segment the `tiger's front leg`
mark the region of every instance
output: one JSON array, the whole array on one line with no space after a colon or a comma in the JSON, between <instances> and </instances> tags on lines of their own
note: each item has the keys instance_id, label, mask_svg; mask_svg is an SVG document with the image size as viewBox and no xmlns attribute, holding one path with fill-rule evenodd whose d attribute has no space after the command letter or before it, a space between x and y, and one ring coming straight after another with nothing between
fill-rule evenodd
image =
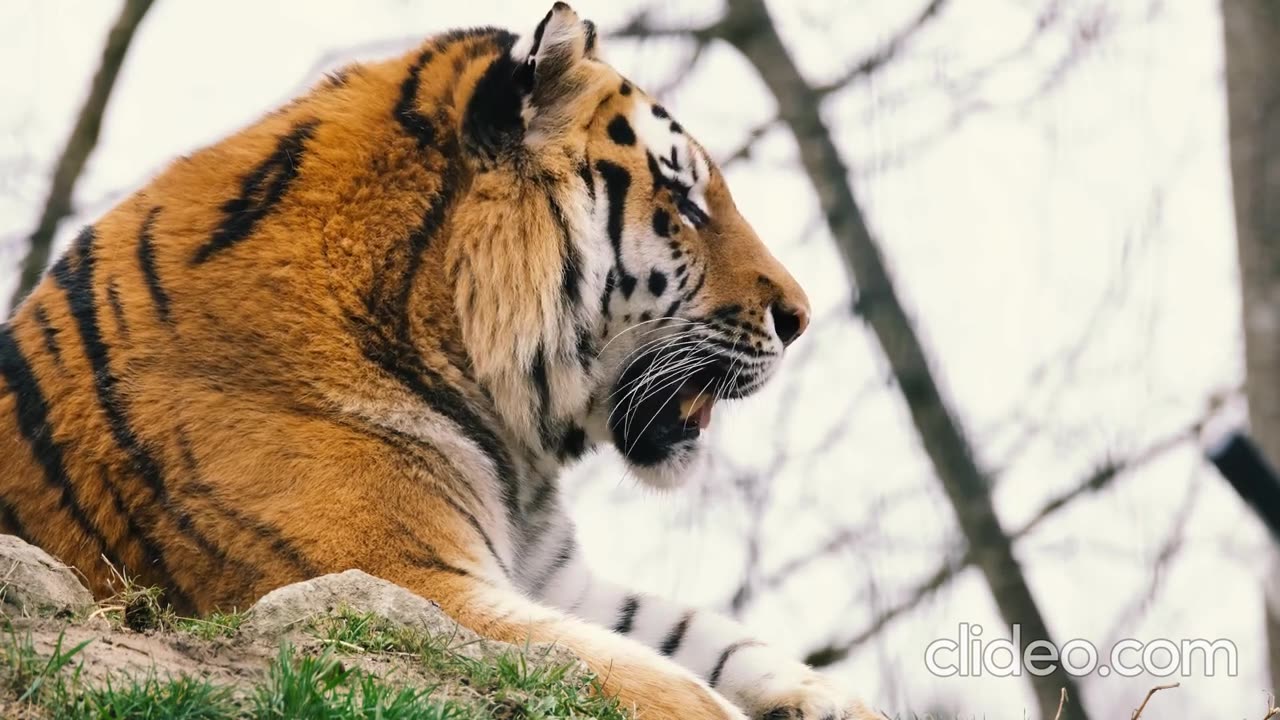
<instances>
[{"instance_id":1,"label":"tiger's front leg","mask_svg":"<svg viewBox=\"0 0 1280 720\"><path fill-rule=\"evenodd\" d=\"M575 543L569 542L527 589L545 603L647 645L697 675L754 719L883 720L883 714L875 713L837 688L828 678L808 666L753 638L743 625L713 612L688 608L658 597L631 592L592 574L583 561Z\"/></svg>"}]
</instances>

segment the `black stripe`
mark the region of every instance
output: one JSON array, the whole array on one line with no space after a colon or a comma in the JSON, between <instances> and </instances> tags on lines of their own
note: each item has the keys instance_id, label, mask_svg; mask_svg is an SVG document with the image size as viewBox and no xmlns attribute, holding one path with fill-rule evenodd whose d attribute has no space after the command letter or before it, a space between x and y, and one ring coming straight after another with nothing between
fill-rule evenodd
<instances>
[{"instance_id":1,"label":"black stripe","mask_svg":"<svg viewBox=\"0 0 1280 720\"><path fill-rule=\"evenodd\" d=\"M702 288L705 283L708 274L704 271L695 285L690 290L685 293L684 298L689 301L692 301L696 295Z\"/></svg>"},{"instance_id":2,"label":"black stripe","mask_svg":"<svg viewBox=\"0 0 1280 720\"><path fill-rule=\"evenodd\" d=\"M111 469L104 465L99 465L99 481L106 490L112 501L113 507L117 515L124 520L127 537L133 538L142 548L145 568L158 570L163 578L167 579L172 576L165 562L162 551L152 535L141 527L135 514L130 512L123 497L114 482ZM182 601L189 601L179 590L175 592L172 588L170 594ZM144 503L143 505L144 511L155 512Z\"/></svg>"},{"instance_id":3,"label":"black stripe","mask_svg":"<svg viewBox=\"0 0 1280 720\"><path fill-rule=\"evenodd\" d=\"M613 628L614 633L626 635L632 630L634 618L638 610L640 600L638 596L632 595L628 595L620 612L620 615Z\"/></svg>"},{"instance_id":4,"label":"black stripe","mask_svg":"<svg viewBox=\"0 0 1280 720\"><path fill-rule=\"evenodd\" d=\"M625 216L626 197L631 183L631 176L623 167L606 160L597 160L596 168L604 181L607 198L609 204L608 211L607 230L615 254L615 263L620 275L628 276L622 256L623 225Z\"/></svg>"},{"instance_id":5,"label":"black stripe","mask_svg":"<svg viewBox=\"0 0 1280 720\"><path fill-rule=\"evenodd\" d=\"M671 217L667 210L659 208L654 211L652 219L652 224L655 234L661 237L669 237L671 233Z\"/></svg>"},{"instance_id":6,"label":"black stripe","mask_svg":"<svg viewBox=\"0 0 1280 720\"><path fill-rule=\"evenodd\" d=\"M416 274L431 240L443 224L454 199L459 179L456 164L449 163L443 172L441 189L430 202L421 225L411 233L407 243L408 259L393 297L386 297L382 281L376 282L365 300L368 316L348 318L356 325L364 356L415 395L425 404L458 426L462 433L486 455L495 466L495 474L503 486L505 503L509 518L514 521L519 516L518 495L519 479L513 462L499 438L457 389L445 381L438 371L426 365L410 338L408 311L409 300ZM374 277L381 278L394 275L390 269Z\"/></svg>"},{"instance_id":7,"label":"black stripe","mask_svg":"<svg viewBox=\"0 0 1280 720\"><path fill-rule=\"evenodd\" d=\"M616 283L616 269L610 269L607 274L601 296L600 306L601 314L607 321L612 319L611 308L611 299Z\"/></svg>"},{"instance_id":8,"label":"black stripe","mask_svg":"<svg viewBox=\"0 0 1280 720\"><path fill-rule=\"evenodd\" d=\"M719 307L707 315L707 318L714 319L721 319L728 323L737 322L732 320L742 313L743 307L738 304L727 304Z\"/></svg>"},{"instance_id":9,"label":"black stripe","mask_svg":"<svg viewBox=\"0 0 1280 720\"><path fill-rule=\"evenodd\" d=\"M682 643L695 614L693 611L687 611L682 617L680 621L671 630L663 641L659 649L661 654L669 657L675 654L679 649Z\"/></svg>"},{"instance_id":10,"label":"black stripe","mask_svg":"<svg viewBox=\"0 0 1280 720\"><path fill-rule=\"evenodd\" d=\"M428 463L434 463L441 459L448 463L450 459L441 453L438 448L420 439L395 429L369 423L363 420L350 420L325 414L320 417L342 427L380 442L398 451L415 457ZM471 483L459 482L458 489L463 490L475 508L483 507L484 502Z\"/></svg>"},{"instance_id":11,"label":"black stripe","mask_svg":"<svg viewBox=\"0 0 1280 720\"><path fill-rule=\"evenodd\" d=\"M747 320L719 319L712 317L706 317L702 319L707 325L728 335L736 334L749 336L764 340L772 340L771 336Z\"/></svg>"},{"instance_id":12,"label":"black stripe","mask_svg":"<svg viewBox=\"0 0 1280 720\"><path fill-rule=\"evenodd\" d=\"M535 30L533 37L533 41L529 53L529 57L534 57L538 54L546 27L553 16L554 9L547 13L545 17L540 21Z\"/></svg>"},{"instance_id":13,"label":"black stripe","mask_svg":"<svg viewBox=\"0 0 1280 720\"><path fill-rule=\"evenodd\" d=\"M710 221L710 217L703 209L687 196L688 189L684 189L679 192L683 193L679 196L677 203L678 208L682 215L690 221L695 228L702 228Z\"/></svg>"},{"instance_id":14,"label":"black stripe","mask_svg":"<svg viewBox=\"0 0 1280 720\"><path fill-rule=\"evenodd\" d=\"M434 548L420 540L409 526L398 518L391 518L395 524L395 533L397 537L406 538L411 538L415 541L416 547L404 553L405 560L416 566L433 569L459 576L470 576L469 572L444 560Z\"/></svg>"},{"instance_id":15,"label":"black stripe","mask_svg":"<svg viewBox=\"0 0 1280 720\"><path fill-rule=\"evenodd\" d=\"M592 362L596 355L595 342L589 327L582 325L577 328L577 338L576 345L578 357L580 365L584 371L589 370Z\"/></svg>"},{"instance_id":16,"label":"black stripe","mask_svg":"<svg viewBox=\"0 0 1280 720\"><path fill-rule=\"evenodd\" d=\"M587 55L594 51L596 46L598 33L596 24L590 20L583 20L582 23L585 28L585 45L584 50Z\"/></svg>"},{"instance_id":17,"label":"black stripe","mask_svg":"<svg viewBox=\"0 0 1280 720\"><path fill-rule=\"evenodd\" d=\"M572 459L576 460L585 452L586 436L583 428L576 425L571 425L561 440L558 455L561 460Z\"/></svg>"},{"instance_id":18,"label":"black stripe","mask_svg":"<svg viewBox=\"0 0 1280 720\"><path fill-rule=\"evenodd\" d=\"M53 327L45 309L43 305L37 303L33 310L34 317L41 332L44 347L53 359L55 365L61 367L62 363L60 346L58 340L59 330Z\"/></svg>"},{"instance_id":19,"label":"black stripe","mask_svg":"<svg viewBox=\"0 0 1280 720\"><path fill-rule=\"evenodd\" d=\"M49 419L47 402L32 370L8 326L0 326L0 372L14 398L18 430L30 445L33 456L40 465L47 484L59 492L60 507L67 511L82 533L94 543L98 551L118 568L123 566L119 557L108 545L104 536L85 513L77 493L66 472L62 447L54 438Z\"/></svg>"},{"instance_id":20,"label":"black stripe","mask_svg":"<svg viewBox=\"0 0 1280 720\"><path fill-rule=\"evenodd\" d=\"M578 172L584 184L586 190L593 206L596 200L596 191L594 179L591 173L589 161L585 159L578 167Z\"/></svg>"},{"instance_id":21,"label":"black stripe","mask_svg":"<svg viewBox=\"0 0 1280 720\"><path fill-rule=\"evenodd\" d=\"M153 242L153 230L155 221L161 209L158 205L150 210L143 223L139 233L137 253L143 276L160 320L166 323L170 322L170 298L159 277L155 261L155 254Z\"/></svg>"},{"instance_id":22,"label":"black stripe","mask_svg":"<svg viewBox=\"0 0 1280 720\"><path fill-rule=\"evenodd\" d=\"M462 515L477 533L481 536L482 540L504 574L509 574L509 571L490 536L485 530L474 514L464 508L455 500L451 497L442 495L443 499L457 512Z\"/></svg>"},{"instance_id":23,"label":"black stripe","mask_svg":"<svg viewBox=\"0 0 1280 720\"><path fill-rule=\"evenodd\" d=\"M535 598L540 598L546 587L555 576L568 565L575 555L576 547L575 539L571 533L557 552L549 566L543 572L538 580L530 589L530 594Z\"/></svg>"},{"instance_id":24,"label":"black stripe","mask_svg":"<svg viewBox=\"0 0 1280 720\"><path fill-rule=\"evenodd\" d=\"M432 370L419 362L413 362L403 358L382 356L377 347L365 349L366 356L423 401L427 405L458 426L462 433L482 451L495 464L495 473L504 486L504 501L513 520L518 516L517 495L518 483L511 460L498 439L476 414L457 391L450 387Z\"/></svg>"},{"instance_id":25,"label":"black stripe","mask_svg":"<svg viewBox=\"0 0 1280 720\"><path fill-rule=\"evenodd\" d=\"M652 152L646 152L647 165L651 178L651 190L654 197L665 187L669 187L670 179L664 174L658 161Z\"/></svg>"},{"instance_id":26,"label":"black stripe","mask_svg":"<svg viewBox=\"0 0 1280 720\"><path fill-rule=\"evenodd\" d=\"M0 498L0 523L13 535L27 542L31 542L31 538L18 516L16 510L11 504Z\"/></svg>"},{"instance_id":27,"label":"black stripe","mask_svg":"<svg viewBox=\"0 0 1280 720\"><path fill-rule=\"evenodd\" d=\"M425 148L435 142L436 130L431 121L416 108L417 96L419 91L421 71L434 55L434 48L429 48L422 51L414 63L410 65L408 74L402 82L399 96L392 115L408 134L416 139L419 149Z\"/></svg>"},{"instance_id":28,"label":"black stripe","mask_svg":"<svg viewBox=\"0 0 1280 720\"><path fill-rule=\"evenodd\" d=\"M544 348L540 344L529 372L538 396L538 406L537 410L539 437L543 450L554 450L557 446L562 424L553 417L551 406L551 397L547 366L547 356Z\"/></svg>"},{"instance_id":29,"label":"black stripe","mask_svg":"<svg viewBox=\"0 0 1280 720\"><path fill-rule=\"evenodd\" d=\"M738 353L753 358L759 358L773 355L773 353L762 350L758 350L747 344L744 344L737 341L726 340L716 335L701 333L697 333L699 338L711 344L734 353Z\"/></svg>"},{"instance_id":30,"label":"black stripe","mask_svg":"<svg viewBox=\"0 0 1280 720\"><path fill-rule=\"evenodd\" d=\"M257 225L275 209L297 177L306 147L306 143L314 134L319 121L308 121L298 125L288 134L279 140L273 153L250 173L242 178L240 195L222 204L223 220L213 233L208 242L198 249L192 259L193 264L204 264L217 253L227 249L249 237Z\"/></svg>"},{"instance_id":31,"label":"black stripe","mask_svg":"<svg viewBox=\"0 0 1280 720\"><path fill-rule=\"evenodd\" d=\"M536 519L542 512L550 500L556 496L557 484L554 478L542 478L542 482L536 489L524 511L524 515L528 518L532 518Z\"/></svg>"},{"instance_id":32,"label":"black stripe","mask_svg":"<svg viewBox=\"0 0 1280 720\"><path fill-rule=\"evenodd\" d=\"M432 549L424 545L420 545L415 550L404 553L404 558L412 565L419 568L427 568L462 577L471 576L469 572L444 560L441 556Z\"/></svg>"},{"instance_id":33,"label":"black stripe","mask_svg":"<svg viewBox=\"0 0 1280 720\"><path fill-rule=\"evenodd\" d=\"M190 496L202 498L219 513L241 528L253 532L259 540L267 543L276 554L288 562L305 578L314 577L322 574L319 568L290 542L277 527L226 505L203 480L201 470L188 436L180 427L177 431L177 440L188 475L185 479L184 489ZM261 575L255 568L255 574Z\"/></svg>"},{"instance_id":34,"label":"black stripe","mask_svg":"<svg viewBox=\"0 0 1280 720\"><path fill-rule=\"evenodd\" d=\"M527 92L518 76L528 69L524 66L517 67L509 52L516 39L506 32L496 35L494 45L498 53L475 85L462 122L463 135L471 145L491 159L496 159L500 150L517 145L525 132L522 116L523 94Z\"/></svg>"},{"instance_id":35,"label":"black stripe","mask_svg":"<svg viewBox=\"0 0 1280 720\"><path fill-rule=\"evenodd\" d=\"M118 380L110 366L108 346L102 338L97 317L98 310L93 291L93 276L95 265L94 247L95 235L92 227L87 227L77 238L72 250L76 262L74 270L69 262L60 262L53 267L54 281L65 291L70 312L78 327L85 354L92 368L95 391L112 436L161 506L171 516L181 533L189 537L207 554L224 563L228 561L224 552L195 530L191 518L185 513L169 505L162 469L143 445L132 429L118 390ZM177 579L165 568L165 574L175 595L182 601L189 600L176 585ZM154 558L163 567L163 556Z\"/></svg>"},{"instance_id":36,"label":"black stripe","mask_svg":"<svg viewBox=\"0 0 1280 720\"><path fill-rule=\"evenodd\" d=\"M581 300L580 283L580 269L581 261L577 249L572 240L567 219L561 206L549 192L547 198L550 210L561 236L562 274L561 292L566 304L566 311L572 316Z\"/></svg>"},{"instance_id":37,"label":"black stripe","mask_svg":"<svg viewBox=\"0 0 1280 720\"><path fill-rule=\"evenodd\" d=\"M734 642L723 651L708 678L708 685L714 688L718 683L724 668L731 657L738 651L745 648L762 645L759 642L750 640Z\"/></svg>"},{"instance_id":38,"label":"black stripe","mask_svg":"<svg viewBox=\"0 0 1280 720\"><path fill-rule=\"evenodd\" d=\"M107 291L108 303L111 308L115 322L117 332L121 340L127 340L129 333L128 324L125 317L123 307L120 299L116 279L109 280Z\"/></svg>"},{"instance_id":39,"label":"black stripe","mask_svg":"<svg viewBox=\"0 0 1280 720\"><path fill-rule=\"evenodd\" d=\"M383 443L396 450L422 458L424 450L433 454L429 461L434 463L437 457L442 457L447 462L448 458L441 455L439 449L407 434L393 429L367 423L363 421L349 420L327 414L320 417L351 431L356 432ZM480 537L504 574L510 573L498 552L492 540L473 513L461 505L455 498L440 492L437 496L444 500L470 524ZM475 489L468 484L462 482L461 487L466 490L470 499L478 506L484 505Z\"/></svg>"},{"instance_id":40,"label":"black stripe","mask_svg":"<svg viewBox=\"0 0 1280 720\"><path fill-rule=\"evenodd\" d=\"M504 503L512 521L519 517L518 498L518 479L510 457L493 431L483 422L458 391L450 386L433 370L422 363L403 354L405 349L398 350L378 341L363 348L366 357L415 395L426 405L457 425L462 434L480 449L494 465L495 476L503 485Z\"/></svg>"}]
</instances>

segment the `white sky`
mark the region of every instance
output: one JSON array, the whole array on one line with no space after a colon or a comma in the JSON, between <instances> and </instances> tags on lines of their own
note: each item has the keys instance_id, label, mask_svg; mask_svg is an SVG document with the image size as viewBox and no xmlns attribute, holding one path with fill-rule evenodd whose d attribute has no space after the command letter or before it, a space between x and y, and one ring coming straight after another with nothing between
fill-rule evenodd
<instances>
[{"instance_id":1,"label":"white sky","mask_svg":"<svg viewBox=\"0 0 1280 720\"><path fill-rule=\"evenodd\" d=\"M1015 527L1111 454L1120 457L1196 418L1210 393L1240 384L1242 372L1216 0L1060 3L1065 28L1098 27L1099 37L1045 94L1036 89L1081 34L1054 30L1020 54L1037 1L973 0L954 4L887 71L832 98L824 110L853 169L858 192L944 384L988 467L1002 467L996 498L1006 526ZM851 550L762 599L745 617L760 633L799 653L859 628L956 549L951 517L894 391L883 386L885 366L871 337L841 310L850 293L787 134L776 129L728 173L740 207L808 290L821 323L798 346L785 374L761 396L717 417L718 469L702 479L708 490L657 498L637 488L609 458L590 459L575 477L583 536L601 570L647 589L711 604L724 604L741 567L744 508L724 491L727 464L748 471L768 467L781 447L791 459L770 483L763 563L771 568L849 525L867 533ZM1260 717L1265 681L1261 617L1262 532L1222 482L1185 447L1060 515L1018 547L1035 593L1059 639L1231 638L1240 648L1240 677L1184 678L1176 697L1159 697L1165 717ZM177 155L225 135L296 93L320 67L351 55L386 55L409 39L458 25L499 24L524 32L545 12L545 2L158 0L134 44L76 199L81 215L63 226L62 241ZM93 0L8 0L0 9L0 157L0 297L8 297L22 237L34 226L49 174L87 87L118 4ZM923 670L923 648L932 638L954 637L960 621L999 627L984 585L970 573L835 672L886 709L922 712L938 704L987 718L1020 718L1031 697L1022 679L934 679ZM772 101L746 63L730 49L714 46L689 71L687 47L675 42L605 42L606 53L623 72L650 89L683 78L666 102L686 126L722 157L772 114ZM920 5L899 0L805 2L771 3L786 40L811 79L827 80L877 46ZM1089 678L1084 689L1094 717L1125 717L1155 679ZM579 0L577 10L608 28L632 14L630 4ZM713 19L715 2L658 3L664 18ZM1019 54L970 93L952 87L972 70L1011 53ZM1172 527L1182 523L1184 543L1158 571L1152 568ZM1028 426L1033 439L1010 459Z\"/></svg>"}]
</instances>

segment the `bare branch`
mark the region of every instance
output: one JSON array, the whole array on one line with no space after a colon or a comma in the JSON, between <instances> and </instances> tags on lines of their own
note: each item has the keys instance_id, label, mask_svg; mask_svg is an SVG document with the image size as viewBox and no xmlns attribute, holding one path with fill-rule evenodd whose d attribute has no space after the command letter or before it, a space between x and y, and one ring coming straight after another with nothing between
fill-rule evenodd
<instances>
[{"instance_id":1,"label":"bare branch","mask_svg":"<svg viewBox=\"0 0 1280 720\"><path fill-rule=\"evenodd\" d=\"M829 83L813 88L819 96L824 96L840 90L855 80L872 74L898 55L906 44L933 19L938 16L949 0L930 0L907 26L898 31L882 46L845 71L839 78Z\"/></svg>"},{"instance_id":2,"label":"bare branch","mask_svg":"<svg viewBox=\"0 0 1280 720\"><path fill-rule=\"evenodd\" d=\"M903 601L883 612L868 626L844 642L831 644L813 651L806 656L805 662L815 668L820 668L836 664L848 658L852 651L877 635L898 618L914 609L946 585L963 570L972 564L972 553L967 554L941 566L928 578L911 591Z\"/></svg>"},{"instance_id":3,"label":"bare branch","mask_svg":"<svg viewBox=\"0 0 1280 720\"><path fill-rule=\"evenodd\" d=\"M29 239L29 249L23 262L19 283L9 307L14 309L40 278L49 259L53 239L60 221L72 212L73 191L89 156L97 143L105 109L124 60L139 25L154 0L127 0L108 36L100 65L93 79L90 91L54 172L51 186L39 224Z\"/></svg>"},{"instance_id":4,"label":"bare branch","mask_svg":"<svg viewBox=\"0 0 1280 720\"><path fill-rule=\"evenodd\" d=\"M646 10L638 14L625 24L610 33L610 37L629 39L673 38L691 38L703 42L707 42L719 36L721 28L719 23L700 28L674 27L660 27L653 24L650 12Z\"/></svg>"},{"instance_id":5,"label":"bare branch","mask_svg":"<svg viewBox=\"0 0 1280 720\"><path fill-rule=\"evenodd\" d=\"M739 147L722 158L720 164L722 168L727 167L733 163L751 157L755 144L777 125L779 119L775 117L758 125L749 131L746 138Z\"/></svg>"},{"instance_id":6,"label":"bare branch","mask_svg":"<svg viewBox=\"0 0 1280 720\"><path fill-rule=\"evenodd\" d=\"M1049 500L1019 529L1012 534L1015 539L1025 537L1043 522L1082 496L1096 493L1109 486L1124 473L1132 471L1146 465L1188 442L1196 440L1204 420L1210 416L1206 414L1205 418L1163 438L1135 454L1123 460L1110 460L1104 463L1077 485Z\"/></svg>"},{"instance_id":7,"label":"bare branch","mask_svg":"<svg viewBox=\"0 0 1280 720\"><path fill-rule=\"evenodd\" d=\"M1121 477L1151 463L1184 444L1195 440L1204 421L1216 412L1216 405L1200 419L1177 431L1156 441L1123 461L1113 460L1099 468L1068 490L1051 499L1025 523L1010 534L1010 540L1017 541L1023 539L1044 522L1082 496L1104 490ZM967 551L958 557L948 560L911 590L900 602L878 615L868 626L842 642L832 644L811 652L805 661L818 668L843 661L857 648L878 634L894 621L917 607L975 562L974 553Z\"/></svg>"}]
</instances>

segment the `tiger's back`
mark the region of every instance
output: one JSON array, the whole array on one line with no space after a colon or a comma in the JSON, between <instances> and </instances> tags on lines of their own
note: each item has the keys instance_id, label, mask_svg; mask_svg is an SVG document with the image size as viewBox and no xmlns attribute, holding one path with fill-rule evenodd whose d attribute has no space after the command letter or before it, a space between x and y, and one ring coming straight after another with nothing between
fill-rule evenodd
<instances>
[{"instance_id":1,"label":"tiger's back","mask_svg":"<svg viewBox=\"0 0 1280 720\"><path fill-rule=\"evenodd\" d=\"M276 586L334 568L312 560L316 522L291 523L307 502L305 486L325 486L325 503L341 502L341 483L300 482L299 472L356 449L431 456L431 449L366 427L338 406L339 394L367 394L386 381L368 362L369 355L394 356L416 317L431 317L438 352L455 355L436 366L463 367L461 343L451 322L454 298L443 283L423 282L412 310L405 307L413 280L444 275L444 256L413 246L413 238L458 191L457 148L433 136L438 128L457 128L459 111L448 102L463 77L411 73L427 54L434 63L476 63L510 48L510 34L483 28L432 40L427 49L394 61L348 69L251 127L179 161L80 234L0 333L0 529L40 545L84 574L95 594L108 594L115 571L167 589L170 600L186 612L244 604ZM280 486L262 486L264 474L280 478ZM437 108L433 120L421 116L424 104ZM363 498L350 497L351 516Z\"/></svg>"}]
</instances>

